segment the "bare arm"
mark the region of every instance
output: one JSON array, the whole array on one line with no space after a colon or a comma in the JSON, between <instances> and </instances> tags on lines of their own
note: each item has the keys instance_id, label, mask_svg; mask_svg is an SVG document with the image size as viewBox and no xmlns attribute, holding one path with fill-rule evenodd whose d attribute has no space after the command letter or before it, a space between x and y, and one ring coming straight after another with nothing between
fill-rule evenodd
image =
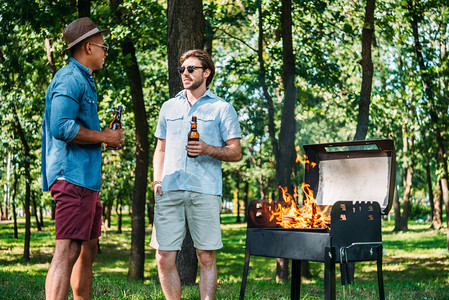
<instances>
[{"instance_id":1,"label":"bare arm","mask_svg":"<svg viewBox=\"0 0 449 300\"><path fill-rule=\"evenodd\" d=\"M163 169L165 156L165 147L166 143L165 139L158 139L158 140L155 151L153 157L153 183L156 182L161 182L162 180ZM162 195L161 183L157 183L153 186L155 190L155 192L156 192L160 195Z\"/></svg>"},{"instance_id":2,"label":"bare arm","mask_svg":"<svg viewBox=\"0 0 449 300\"><path fill-rule=\"evenodd\" d=\"M187 144L186 149L188 153L195 156L196 155L200 156L204 155L208 155L212 157L221 161L229 162L233 162L241 160L242 154L240 140L239 138L235 138L226 141L225 146L221 147L217 147L209 145L205 143L200 139L200 141L191 141Z\"/></svg>"},{"instance_id":3,"label":"bare arm","mask_svg":"<svg viewBox=\"0 0 449 300\"><path fill-rule=\"evenodd\" d=\"M105 130L101 131L91 130L81 126L76 136L71 142L78 144L91 144L106 143L113 147L121 147L124 141L124 133L123 135L124 130L123 128L115 130L109 128L105 128Z\"/></svg>"}]
</instances>

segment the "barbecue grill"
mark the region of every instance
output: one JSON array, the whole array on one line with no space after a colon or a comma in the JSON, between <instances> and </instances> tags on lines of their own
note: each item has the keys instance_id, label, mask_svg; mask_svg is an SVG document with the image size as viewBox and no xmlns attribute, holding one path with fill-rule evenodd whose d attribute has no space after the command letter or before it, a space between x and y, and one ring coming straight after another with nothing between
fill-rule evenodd
<instances>
[{"instance_id":1,"label":"barbecue grill","mask_svg":"<svg viewBox=\"0 0 449 300\"><path fill-rule=\"evenodd\" d=\"M278 258L292 259L291 299L300 299L301 261L309 261L324 262L324 299L336 299L335 263L341 263L342 284L350 283L351 279L348 275L348 263L360 261L377 261L377 270L379 298L384 300L384 292L382 270L382 251L381 216L388 213L392 204L395 182L395 154L393 140L369 140L308 145L303 146L309 162L305 166L305 183L309 184L318 206L330 205L330 228L292 229L279 228L275 220L270 220L270 215L275 207L274 203L257 199L249 204L244 269L240 293L241 300L244 296L251 255Z\"/></svg>"}]
</instances>

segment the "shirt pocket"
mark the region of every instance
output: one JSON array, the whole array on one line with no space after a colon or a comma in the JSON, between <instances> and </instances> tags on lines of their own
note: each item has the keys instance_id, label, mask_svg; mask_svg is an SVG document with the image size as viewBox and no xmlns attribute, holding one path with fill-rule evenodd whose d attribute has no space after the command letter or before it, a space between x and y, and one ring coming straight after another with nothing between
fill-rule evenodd
<instances>
[{"instance_id":1,"label":"shirt pocket","mask_svg":"<svg viewBox=\"0 0 449 300\"><path fill-rule=\"evenodd\" d=\"M82 113L89 116L93 116L94 117L98 115L97 108L97 104L96 97L91 95L87 95L85 96L84 96L81 102L81 109L80 107L81 113Z\"/></svg>"},{"instance_id":2,"label":"shirt pocket","mask_svg":"<svg viewBox=\"0 0 449 300\"><path fill-rule=\"evenodd\" d=\"M172 115L167 115L166 117L167 135L169 135L180 134L181 132L183 121L183 117L182 115L178 115L174 114Z\"/></svg>"},{"instance_id":3,"label":"shirt pocket","mask_svg":"<svg viewBox=\"0 0 449 300\"><path fill-rule=\"evenodd\" d=\"M219 140L221 140L218 128L218 126L215 120L216 119L211 116L203 115L198 115L197 118L197 126L199 134L201 139L207 143L215 146L219 145Z\"/></svg>"}]
</instances>

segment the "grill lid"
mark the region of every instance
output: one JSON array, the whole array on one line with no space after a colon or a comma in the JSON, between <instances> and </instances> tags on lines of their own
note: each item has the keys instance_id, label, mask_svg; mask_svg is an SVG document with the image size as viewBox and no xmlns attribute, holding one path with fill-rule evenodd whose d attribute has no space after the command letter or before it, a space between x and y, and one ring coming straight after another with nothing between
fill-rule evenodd
<instances>
[{"instance_id":1,"label":"grill lid","mask_svg":"<svg viewBox=\"0 0 449 300\"><path fill-rule=\"evenodd\" d=\"M309 184L318 205L332 205L338 201L351 201L378 202L383 214L387 214L391 207L393 199L395 185L396 165L394 145L393 141L389 139L382 140L371 140L305 145L303 147L310 163L306 164L304 183Z\"/></svg>"}]
</instances>

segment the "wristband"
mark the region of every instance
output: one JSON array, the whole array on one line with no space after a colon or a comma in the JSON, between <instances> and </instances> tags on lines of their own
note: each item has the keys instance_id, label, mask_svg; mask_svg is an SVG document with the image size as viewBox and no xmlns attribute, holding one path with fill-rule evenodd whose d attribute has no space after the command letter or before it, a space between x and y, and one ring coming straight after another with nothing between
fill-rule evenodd
<instances>
[{"instance_id":1,"label":"wristband","mask_svg":"<svg viewBox=\"0 0 449 300\"><path fill-rule=\"evenodd\" d=\"M154 189L156 185L160 185L163 183L160 181L153 181L152 186Z\"/></svg>"}]
</instances>

